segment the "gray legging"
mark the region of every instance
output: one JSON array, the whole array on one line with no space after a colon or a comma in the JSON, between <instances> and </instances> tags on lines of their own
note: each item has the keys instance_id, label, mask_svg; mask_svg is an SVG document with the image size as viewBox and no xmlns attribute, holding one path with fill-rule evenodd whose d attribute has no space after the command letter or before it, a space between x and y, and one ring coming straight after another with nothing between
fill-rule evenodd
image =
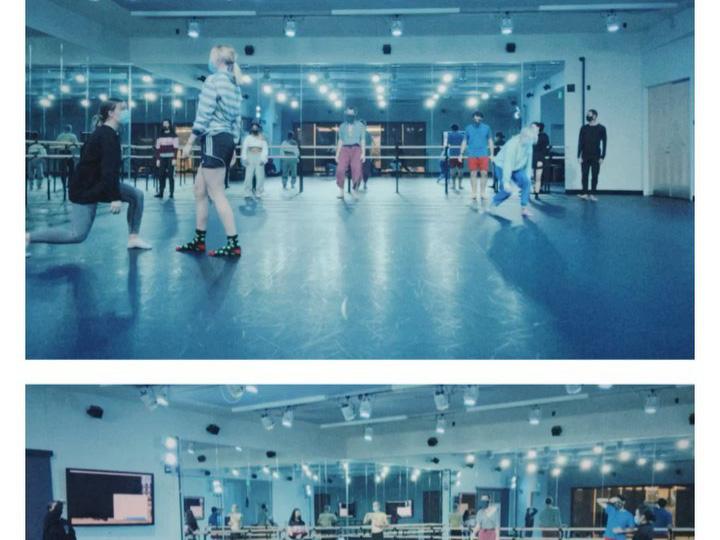
<instances>
[{"instance_id":1,"label":"gray legging","mask_svg":"<svg viewBox=\"0 0 720 540\"><path fill-rule=\"evenodd\" d=\"M83 242L89 233L95 218L97 203L81 204L71 203L70 229L57 227L43 229L30 233L30 242L35 243L65 244ZM127 219L130 234L138 234L142 219L144 200L144 195L142 191L121 182L120 187L120 197L122 201L128 203Z\"/></svg>"}]
</instances>

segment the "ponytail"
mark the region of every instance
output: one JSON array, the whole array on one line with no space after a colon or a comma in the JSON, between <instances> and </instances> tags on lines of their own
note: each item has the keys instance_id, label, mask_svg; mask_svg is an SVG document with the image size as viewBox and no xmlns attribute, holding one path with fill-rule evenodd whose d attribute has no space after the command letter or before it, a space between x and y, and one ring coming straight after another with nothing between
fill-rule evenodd
<instances>
[{"instance_id":1,"label":"ponytail","mask_svg":"<svg viewBox=\"0 0 720 540\"><path fill-rule=\"evenodd\" d=\"M97 114L93 116L92 122L96 128L104 124L108 117L110 112L114 111L118 104L123 102L122 100L115 98L108 98L106 101L102 102L99 109Z\"/></svg>"},{"instance_id":2,"label":"ponytail","mask_svg":"<svg viewBox=\"0 0 720 540\"><path fill-rule=\"evenodd\" d=\"M210 56L210 62L217 64L224 64L229 70L233 78L236 85L240 85L241 81L242 72L237 63L237 54L234 48L229 45L217 45L211 49Z\"/></svg>"},{"instance_id":3,"label":"ponytail","mask_svg":"<svg viewBox=\"0 0 720 540\"><path fill-rule=\"evenodd\" d=\"M242 72L240 67L239 67L237 63L233 63L232 66L232 73L235 80L235 85L239 85L241 84L241 80Z\"/></svg>"}]
</instances>

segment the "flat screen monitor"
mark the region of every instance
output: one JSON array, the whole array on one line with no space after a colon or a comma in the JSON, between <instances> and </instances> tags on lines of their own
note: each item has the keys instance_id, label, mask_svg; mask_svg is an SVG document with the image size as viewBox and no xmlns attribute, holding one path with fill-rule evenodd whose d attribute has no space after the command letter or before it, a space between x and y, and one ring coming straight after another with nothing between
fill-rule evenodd
<instances>
[{"instance_id":1,"label":"flat screen monitor","mask_svg":"<svg viewBox=\"0 0 720 540\"><path fill-rule=\"evenodd\" d=\"M149 473L140 473L67 468L66 473L67 510L69 522L74 526L107 526L150 525L154 524L154 494L153 475Z\"/></svg>"},{"instance_id":2,"label":"flat screen monitor","mask_svg":"<svg viewBox=\"0 0 720 540\"><path fill-rule=\"evenodd\" d=\"M339 517L355 517L356 513L356 504L353 502L348 504L340 502L339 505Z\"/></svg>"},{"instance_id":3,"label":"flat screen monitor","mask_svg":"<svg viewBox=\"0 0 720 540\"><path fill-rule=\"evenodd\" d=\"M390 501L386 502L386 513L391 516L396 516L399 518L411 518L413 515L413 500L407 500L405 501Z\"/></svg>"},{"instance_id":4,"label":"flat screen monitor","mask_svg":"<svg viewBox=\"0 0 720 540\"><path fill-rule=\"evenodd\" d=\"M184 498L183 505L184 512L187 512L187 510L191 510L193 514L196 519L200 520L204 519L204 497L198 497L188 496Z\"/></svg>"}]
</instances>

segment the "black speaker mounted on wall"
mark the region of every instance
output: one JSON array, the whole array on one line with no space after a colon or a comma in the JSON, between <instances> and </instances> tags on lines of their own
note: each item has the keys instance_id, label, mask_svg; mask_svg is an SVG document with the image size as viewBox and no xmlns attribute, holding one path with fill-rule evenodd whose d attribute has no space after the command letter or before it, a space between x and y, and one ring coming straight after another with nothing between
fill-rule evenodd
<instances>
[{"instance_id":1,"label":"black speaker mounted on wall","mask_svg":"<svg viewBox=\"0 0 720 540\"><path fill-rule=\"evenodd\" d=\"M567 84L566 89L567 92L570 93L574 93L575 91L575 84Z\"/></svg>"},{"instance_id":2,"label":"black speaker mounted on wall","mask_svg":"<svg viewBox=\"0 0 720 540\"><path fill-rule=\"evenodd\" d=\"M246 56L251 56L253 55L255 51L254 46L250 45L246 45L244 48L244 52Z\"/></svg>"},{"instance_id":3,"label":"black speaker mounted on wall","mask_svg":"<svg viewBox=\"0 0 720 540\"><path fill-rule=\"evenodd\" d=\"M100 419L103 417L104 411L101 406L94 405L90 405L86 410L86 412L89 416L93 418Z\"/></svg>"},{"instance_id":4,"label":"black speaker mounted on wall","mask_svg":"<svg viewBox=\"0 0 720 540\"><path fill-rule=\"evenodd\" d=\"M276 452L272 450L268 450L266 453L267 458L271 459L276 457L277 453Z\"/></svg>"},{"instance_id":5,"label":"black speaker mounted on wall","mask_svg":"<svg viewBox=\"0 0 720 540\"><path fill-rule=\"evenodd\" d=\"M427 440L427 444L429 447L433 447L437 445L438 443L438 439L435 437L431 437Z\"/></svg>"},{"instance_id":6,"label":"black speaker mounted on wall","mask_svg":"<svg viewBox=\"0 0 720 540\"><path fill-rule=\"evenodd\" d=\"M557 437L561 436L563 430L561 426L557 425L553 426L552 425L551 432L552 436Z\"/></svg>"},{"instance_id":7,"label":"black speaker mounted on wall","mask_svg":"<svg viewBox=\"0 0 720 540\"><path fill-rule=\"evenodd\" d=\"M214 435L218 435L220 430L220 427L214 424L209 424L206 428L207 432Z\"/></svg>"},{"instance_id":8,"label":"black speaker mounted on wall","mask_svg":"<svg viewBox=\"0 0 720 540\"><path fill-rule=\"evenodd\" d=\"M383 54L388 55L390 55L392 51L392 48L390 44L385 44L382 46L382 50Z\"/></svg>"},{"instance_id":9,"label":"black speaker mounted on wall","mask_svg":"<svg viewBox=\"0 0 720 540\"><path fill-rule=\"evenodd\" d=\"M505 48L506 52L511 53L515 53L516 51L516 44L513 42L508 42L507 44L506 42Z\"/></svg>"}]
</instances>

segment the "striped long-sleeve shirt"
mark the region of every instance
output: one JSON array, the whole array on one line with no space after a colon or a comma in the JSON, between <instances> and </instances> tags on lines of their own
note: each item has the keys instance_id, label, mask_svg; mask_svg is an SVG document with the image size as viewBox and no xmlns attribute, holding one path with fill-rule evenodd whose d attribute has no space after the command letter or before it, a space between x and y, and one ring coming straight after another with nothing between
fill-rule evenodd
<instances>
[{"instance_id":1,"label":"striped long-sleeve shirt","mask_svg":"<svg viewBox=\"0 0 720 540\"><path fill-rule=\"evenodd\" d=\"M191 131L198 137L210 134L227 133L233 134L235 143L239 143L241 126L241 111L242 95L241 88L235 83L231 74L226 71L220 71L207 77L203 85L198 104L196 118Z\"/></svg>"},{"instance_id":2,"label":"striped long-sleeve shirt","mask_svg":"<svg viewBox=\"0 0 720 540\"><path fill-rule=\"evenodd\" d=\"M156 159L165 158L175 158L179 145L178 137L174 134L170 132L167 133L163 132L156 140L155 145Z\"/></svg>"}]
</instances>

